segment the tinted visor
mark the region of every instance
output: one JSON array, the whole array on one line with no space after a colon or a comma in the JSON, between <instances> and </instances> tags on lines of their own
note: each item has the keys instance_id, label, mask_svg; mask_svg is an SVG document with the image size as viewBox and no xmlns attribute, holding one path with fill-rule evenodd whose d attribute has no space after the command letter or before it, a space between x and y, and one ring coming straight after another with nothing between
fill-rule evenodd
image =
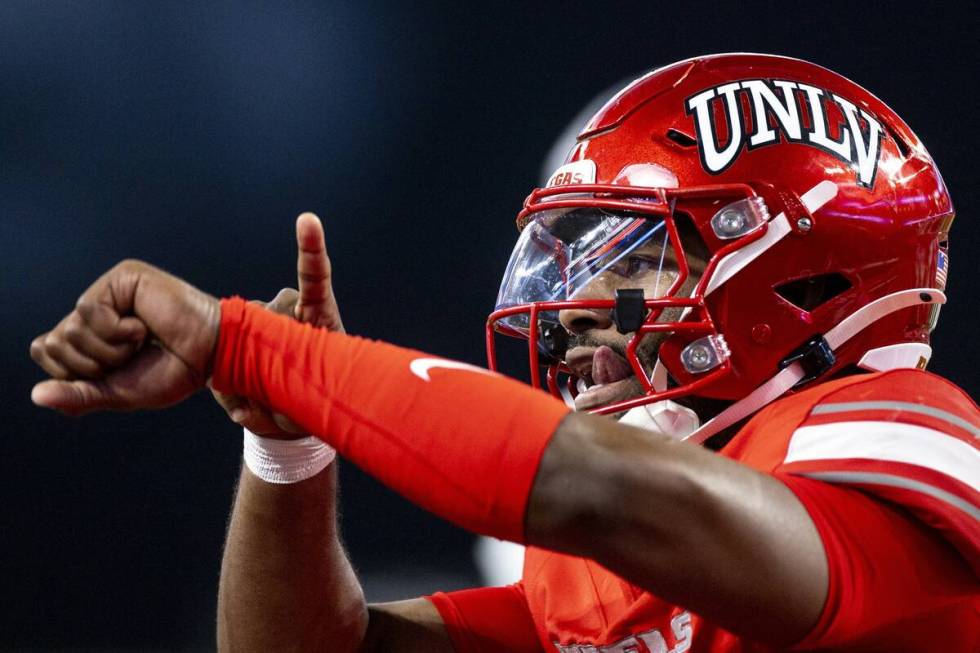
<instances>
[{"instance_id":1,"label":"tinted visor","mask_svg":"<svg viewBox=\"0 0 980 653\"><path fill-rule=\"evenodd\" d=\"M647 300L665 296L678 275L678 268L666 225L662 217L588 207L536 213L522 232L509 261L497 299L496 310L539 302L548 302L578 299L614 299L617 288L641 288ZM528 335L529 313L522 312L502 318L498 328ZM558 323L558 311L541 311L538 317L544 330Z\"/></svg>"}]
</instances>

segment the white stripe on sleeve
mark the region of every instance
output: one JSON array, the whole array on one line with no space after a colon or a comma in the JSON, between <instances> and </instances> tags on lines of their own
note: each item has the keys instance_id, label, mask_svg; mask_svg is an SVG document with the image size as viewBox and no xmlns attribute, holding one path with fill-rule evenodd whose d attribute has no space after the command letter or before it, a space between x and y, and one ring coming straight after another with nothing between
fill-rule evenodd
<instances>
[{"instance_id":1,"label":"white stripe on sleeve","mask_svg":"<svg viewBox=\"0 0 980 653\"><path fill-rule=\"evenodd\" d=\"M933 469L980 491L980 451L966 442L934 429L896 422L874 421L846 421L820 425L799 427L792 435L785 462L860 458L909 464Z\"/></svg>"}]
</instances>

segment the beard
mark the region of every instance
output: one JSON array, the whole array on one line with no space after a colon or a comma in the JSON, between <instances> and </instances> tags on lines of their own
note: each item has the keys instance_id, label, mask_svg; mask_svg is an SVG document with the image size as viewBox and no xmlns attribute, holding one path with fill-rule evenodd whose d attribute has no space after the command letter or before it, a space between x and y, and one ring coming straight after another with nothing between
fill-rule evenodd
<instances>
[{"instance_id":1,"label":"beard","mask_svg":"<svg viewBox=\"0 0 980 653\"><path fill-rule=\"evenodd\" d=\"M600 347L607 347L624 361L628 361L626 347L633 334L620 335L611 333L607 330L592 329L569 337L568 352L577 347L596 349ZM636 357L649 380L657 361L659 349L663 343L674 332L660 332L645 335L636 348ZM716 415L730 405L730 401L700 397L689 395L682 395L671 400L696 412L703 423ZM612 403L640 397L645 394L644 387L635 374L631 373L628 378L619 382L622 386L621 394ZM681 309L670 309L677 314L663 317L664 321L674 321L679 319ZM607 415L618 421L629 411L625 410ZM677 387L669 372L667 378L668 387ZM589 383L593 379L578 377L583 383Z\"/></svg>"},{"instance_id":2,"label":"beard","mask_svg":"<svg viewBox=\"0 0 980 653\"><path fill-rule=\"evenodd\" d=\"M570 366L577 381L578 394L575 401L577 410L589 410L643 396L645 392L644 387L629 361L625 350L630 338L606 331L591 330L570 339L568 351L577 359L577 366ZM636 356L646 376L650 377L657 358L657 352L667 333L646 334L637 348ZM620 419L626 411L607 414L616 419ZM588 356L588 365L583 365L583 352ZM566 356L566 362L571 362L572 356Z\"/></svg>"}]
</instances>

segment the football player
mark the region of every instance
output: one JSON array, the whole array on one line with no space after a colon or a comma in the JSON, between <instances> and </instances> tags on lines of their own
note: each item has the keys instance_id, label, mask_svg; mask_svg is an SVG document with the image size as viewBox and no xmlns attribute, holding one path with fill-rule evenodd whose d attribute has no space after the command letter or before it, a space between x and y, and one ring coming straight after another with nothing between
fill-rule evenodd
<instances>
[{"instance_id":1,"label":"football player","mask_svg":"<svg viewBox=\"0 0 980 653\"><path fill-rule=\"evenodd\" d=\"M73 414L102 409L155 408L178 402L210 381L233 416L263 432L246 436L245 463L222 573L218 640L226 649L364 651L720 652L789 650L976 651L979 644L980 411L956 385L924 371L945 282L953 207L935 164L914 134L886 105L856 84L818 66L782 57L736 54L695 58L654 71L621 91L587 124L563 167L529 197L518 217L519 237L486 329L491 370L496 368L496 335L526 339L532 385L550 390L552 397L487 370L343 334L319 224L312 216L299 219L301 289L272 306L320 329L233 298L220 301L147 264L127 260L96 280L61 324L32 343L32 355L51 376L32 391L34 402ZM335 534L333 448L419 505L476 532L529 544L522 581L513 586L456 592L368 607Z\"/></svg>"}]
</instances>

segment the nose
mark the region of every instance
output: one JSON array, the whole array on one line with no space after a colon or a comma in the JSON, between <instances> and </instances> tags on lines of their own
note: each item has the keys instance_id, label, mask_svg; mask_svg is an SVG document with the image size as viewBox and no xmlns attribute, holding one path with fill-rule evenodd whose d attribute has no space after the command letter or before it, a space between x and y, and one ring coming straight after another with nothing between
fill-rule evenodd
<instances>
[{"instance_id":1,"label":"nose","mask_svg":"<svg viewBox=\"0 0 980 653\"><path fill-rule=\"evenodd\" d=\"M561 324L569 333L576 335L595 329L608 329L614 327L610 309L582 308L560 310L558 317ZM606 275L600 275L573 295L572 300L612 299L614 290L605 283L603 277Z\"/></svg>"}]
</instances>

